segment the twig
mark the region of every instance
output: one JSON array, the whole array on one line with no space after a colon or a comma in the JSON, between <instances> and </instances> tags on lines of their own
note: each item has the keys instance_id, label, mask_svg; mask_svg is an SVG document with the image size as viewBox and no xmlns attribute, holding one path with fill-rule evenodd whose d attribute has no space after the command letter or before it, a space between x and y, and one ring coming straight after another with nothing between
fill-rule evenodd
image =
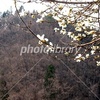
<instances>
[{"instance_id":1,"label":"twig","mask_svg":"<svg viewBox=\"0 0 100 100\"><path fill-rule=\"evenodd\" d=\"M30 28L25 22L22 17L21 17L17 8L16 1L17 0L13 0L16 2L14 2L17 13L20 19L23 23L27 29L28 29L31 34L44 44L46 45L50 45L48 46L52 47L49 43L44 40L42 40L39 38L37 36Z\"/></svg>"}]
</instances>

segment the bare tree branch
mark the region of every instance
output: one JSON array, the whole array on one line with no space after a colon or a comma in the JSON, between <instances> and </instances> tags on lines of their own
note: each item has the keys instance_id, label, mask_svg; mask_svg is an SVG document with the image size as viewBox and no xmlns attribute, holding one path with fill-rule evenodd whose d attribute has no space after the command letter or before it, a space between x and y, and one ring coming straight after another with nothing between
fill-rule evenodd
<instances>
[{"instance_id":1,"label":"bare tree branch","mask_svg":"<svg viewBox=\"0 0 100 100\"><path fill-rule=\"evenodd\" d=\"M14 5L15 3L15 7L19 17L25 26L34 37L35 37L44 44L46 45L50 45L48 46L52 47L49 43L44 40L42 40L39 38L37 36L30 28L23 19L20 15L18 9L17 10L16 0L15 0Z\"/></svg>"},{"instance_id":2,"label":"bare tree branch","mask_svg":"<svg viewBox=\"0 0 100 100\"><path fill-rule=\"evenodd\" d=\"M100 3L100 1L87 2L72 2L62 1L54 0L56 1L52 0L47 0L49 3L49 1L52 2L60 3L69 4L91 4L96 3Z\"/></svg>"}]
</instances>

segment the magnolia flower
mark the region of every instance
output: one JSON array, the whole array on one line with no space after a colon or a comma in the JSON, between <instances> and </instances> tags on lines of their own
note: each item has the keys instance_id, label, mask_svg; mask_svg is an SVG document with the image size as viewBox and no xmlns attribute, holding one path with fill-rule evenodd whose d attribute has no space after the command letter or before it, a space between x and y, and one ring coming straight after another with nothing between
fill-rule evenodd
<instances>
[{"instance_id":1,"label":"magnolia flower","mask_svg":"<svg viewBox=\"0 0 100 100\"><path fill-rule=\"evenodd\" d=\"M73 39L75 36L73 33L70 37Z\"/></svg>"},{"instance_id":2,"label":"magnolia flower","mask_svg":"<svg viewBox=\"0 0 100 100\"><path fill-rule=\"evenodd\" d=\"M78 31L82 31L82 28L80 27L76 27L75 30Z\"/></svg>"},{"instance_id":3,"label":"magnolia flower","mask_svg":"<svg viewBox=\"0 0 100 100\"><path fill-rule=\"evenodd\" d=\"M86 37L86 34L82 34L83 37Z\"/></svg>"},{"instance_id":4,"label":"magnolia flower","mask_svg":"<svg viewBox=\"0 0 100 100\"><path fill-rule=\"evenodd\" d=\"M61 19L57 16L53 16L53 18L59 22L61 22Z\"/></svg>"},{"instance_id":5,"label":"magnolia flower","mask_svg":"<svg viewBox=\"0 0 100 100\"><path fill-rule=\"evenodd\" d=\"M38 33L37 37L41 40L44 40L44 35L45 37L44 33L41 37Z\"/></svg>"},{"instance_id":6,"label":"magnolia flower","mask_svg":"<svg viewBox=\"0 0 100 100\"><path fill-rule=\"evenodd\" d=\"M59 18L63 18L63 15L61 14L58 15Z\"/></svg>"},{"instance_id":7,"label":"magnolia flower","mask_svg":"<svg viewBox=\"0 0 100 100\"><path fill-rule=\"evenodd\" d=\"M79 55L75 57L76 62L79 62L86 59L85 58L84 56L83 58L81 54L77 54Z\"/></svg>"},{"instance_id":8,"label":"magnolia flower","mask_svg":"<svg viewBox=\"0 0 100 100\"><path fill-rule=\"evenodd\" d=\"M46 38L43 37L46 35L43 34L42 36L38 35L36 36L40 39L39 44L42 45L44 43L42 42L46 42L50 41Z\"/></svg>"},{"instance_id":9,"label":"magnolia flower","mask_svg":"<svg viewBox=\"0 0 100 100\"><path fill-rule=\"evenodd\" d=\"M58 22L59 26L65 28L67 27L66 23Z\"/></svg>"},{"instance_id":10,"label":"magnolia flower","mask_svg":"<svg viewBox=\"0 0 100 100\"><path fill-rule=\"evenodd\" d=\"M77 37L78 36L76 36L72 39L76 41L77 39L78 41Z\"/></svg>"},{"instance_id":11,"label":"magnolia flower","mask_svg":"<svg viewBox=\"0 0 100 100\"><path fill-rule=\"evenodd\" d=\"M55 33L56 32L59 31L59 28L54 28Z\"/></svg>"},{"instance_id":12,"label":"magnolia flower","mask_svg":"<svg viewBox=\"0 0 100 100\"><path fill-rule=\"evenodd\" d=\"M66 24L66 22L63 18L62 23L65 24Z\"/></svg>"},{"instance_id":13,"label":"magnolia flower","mask_svg":"<svg viewBox=\"0 0 100 100\"><path fill-rule=\"evenodd\" d=\"M98 34L93 34L92 36L93 38L98 36L96 35Z\"/></svg>"},{"instance_id":14,"label":"magnolia flower","mask_svg":"<svg viewBox=\"0 0 100 100\"><path fill-rule=\"evenodd\" d=\"M25 16L25 14L26 13L22 12L21 11L20 16Z\"/></svg>"},{"instance_id":15,"label":"magnolia flower","mask_svg":"<svg viewBox=\"0 0 100 100\"><path fill-rule=\"evenodd\" d=\"M96 61L98 67L99 65L100 67L100 61Z\"/></svg>"},{"instance_id":16,"label":"magnolia flower","mask_svg":"<svg viewBox=\"0 0 100 100\"><path fill-rule=\"evenodd\" d=\"M79 33L78 36L82 36L83 35Z\"/></svg>"},{"instance_id":17,"label":"magnolia flower","mask_svg":"<svg viewBox=\"0 0 100 100\"><path fill-rule=\"evenodd\" d=\"M77 54L79 55L75 57L78 58L82 57L82 55L81 54Z\"/></svg>"},{"instance_id":18,"label":"magnolia flower","mask_svg":"<svg viewBox=\"0 0 100 100\"><path fill-rule=\"evenodd\" d=\"M95 51L100 48L99 46L92 46L91 48Z\"/></svg>"},{"instance_id":19,"label":"magnolia flower","mask_svg":"<svg viewBox=\"0 0 100 100\"><path fill-rule=\"evenodd\" d=\"M47 42L50 41L46 38L43 39Z\"/></svg>"},{"instance_id":20,"label":"magnolia flower","mask_svg":"<svg viewBox=\"0 0 100 100\"><path fill-rule=\"evenodd\" d=\"M93 50L91 50L91 55L95 54L95 51Z\"/></svg>"},{"instance_id":21,"label":"magnolia flower","mask_svg":"<svg viewBox=\"0 0 100 100\"><path fill-rule=\"evenodd\" d=\"M68 32L68 34L66 35L70 36L74 33L72 32Z\"/></svg>"},{"instance_id":22,"label":"magnolia flower","mask_svg":"<svg viewBox=\"0 0 100 100\"><path fill-rule=\"evenodd\" d=\"M33 15L30 17L35 18L35 16Z\"/></svg>"},{"instance_id":23,"label":"magnolia flower","mask_svg":"<svg viewBox=\"0 0 100 100\"><path fill-rule=\"evenodd\" d=\"M86 58L89 58L89 54L86 54Z\"/></svg>"},{"instance_id":24,"label":"magnolia flower","mask_svg":"<svg viewBox=\"0 0 100 100\"><path fill-rule=\"evenodd\" d=\"M66 29L62 29L60 32L60 33L65 34L66 34Z\"/></svg>"},{"instance_id":25,"label":"magnolia flower","mask_svg":"<svg viewBox=\"0 0 100 100\"><path fill-rule=\"evenodd\" d=\"M63 8L62 4L61 6L60 4L58 8L60 9L58 10L60 10L64 9Z\"/></svg>"},{"instance_id":26,"label":"magnolia flower","mask_svg":"<svg viewBox=\"0 0 100 100\"><path fill-rule=\"evenodd\" d=\"M77 59L76 62L81 62L81 59Z\"/></svg>"},{"instance_id":27,"label":"magnolia flower","mask_svg":"<svg viewBox=\"0 0 100 100\"><path fill-rule=\"evenodd\" d=\"M53 43L51 42L48 43L52 46L53 46Z\"/></svg>"},{"instance_id":28,"label":"magnolia flower","mask_svg":"<svg viewBox=\"0 0 100 100\"><path fill-rule=\"evenodd\" d=\"M43 18L40 18L39 20L38 18L36 22L38 23L42 23L43 22Z\"/></svg>"}]
</instances>

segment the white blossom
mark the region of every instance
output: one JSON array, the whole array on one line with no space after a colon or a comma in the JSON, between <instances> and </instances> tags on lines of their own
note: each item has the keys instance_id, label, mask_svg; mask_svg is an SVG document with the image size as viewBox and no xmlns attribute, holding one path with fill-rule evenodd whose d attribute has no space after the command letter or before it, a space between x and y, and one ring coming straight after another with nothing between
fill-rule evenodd
<instances>
[{"instance_id":1,"label":"white blossom","mask_svg":"<svg viewBox=\"0 0 100 100\"><path fill-rule=\"evenodd\" d=\"M81 62L79 61L85 60L85 56L84 58L81 54L77 54L79 55L75 57L76 62Z\"/></svg>"},{"instance_id":2,"label":"white blossom","mask_svg":"<svg viewBox=\"0 0 100 100\"><path fill-rule=\"evenodd\" d=\"M98 67L99 65L100 67L100 61L96 61Z\"/></svg>"},{"instance_id":3,"label":"white blossom","mask_svg":"<svg viewBox=\"0 0 100 100\"><path fill-rule=\"evenodd\" d=\"M86 54L86 58L89 58L89 54Z\"/></svg>"},{"instance_id":4,"label":"white blossom","mask_svg":"<svg viewBox=\"0 0 100 100\"><path fill-rule=\"evenodd\" d=\"M43 18L40 18L39 20L38 18L36 22L38 23L42 23L43 22Z\"/></svg>"},{"instance_id":5,"label":"white blossom","mask_svg":"<svg viewBox=\"0 0 100 100\"><path fill-rule=\"evenodd\" d=\"M37 37L41 40L44 40L44 35L45 37L44 33L41 37L38 33Z\"/></svg>"},{"instance_id":6,"label":"white blossom","mask_svg":"<svg viewBox=\"0 0 100 100\"><path fill-rule=\"evenodd\" d=\"M98 36L96 35L98 34L93 34L92 36L93 38Z\"/></svg>"},{"instance_id":7,"label":"white blossom","mask_svg":"<svg viewBox=\"0 0 100 100\"><path fill-rule=\"evenodd\" d=\"M82 31L82 28L80 27L76 27L75 30L78 31Z\"/></svg>"},{"instance_id":8,"label":"white blossom","mask_svg":"<svg viewBox=\"0 0 100 100\"><path fill-rule=\"evenodd\" d=\"M48 42L49 40L46 38L43 37L45 36L44 33L41 37L38 33L37 37L40 39L39 44L42 45L43 44L42 41L44 41Z\"/></svg>"},{"instance_id":9,"label":"white blossom","mask_svg":"<svg viewBox=\"0 0 100 100\"><path fill-rule=\"evenodd\" d=\"M51 42L48 43L52 46L53 46L53 43Z\"/></svg>"},{"instance_id":10,"label":"white blossom","mask_svg":"<svg viewBox=\"0 0 100 100\"><path fill-rule=\"evenodd\" d=\"M59 31L59 28L54 28L55 33L56 32Z\"/></svg>"},{"instance_id":11,"label":"white blossom","mask_svg":"<svg viewBox=\"0 0 100 100\"><path fill-rule=\"evenodd\" d=\"M91 55L94 55L95 53L95 51L93 50L91 50Z\"/></svg>"},{"instance_id":12,"label":"white blossom","mask_svg":"<svg viewBox=\"0 0 100 100\"><path fill-rule=\"evenodd\" d=\"M60 32L60 33L65 34L66 34L66 29L62 29Z\"/></svg>"},{"instance_id":13,"label":"white blossom","mask_svg":"<svg viewBox=\"0 0 100 100\"><path fill-rule=\"evenodd\" d=\"M68 32L68 34L66 35L70 36L74 33L72 32Z\"/></svg>"}]
</instances>

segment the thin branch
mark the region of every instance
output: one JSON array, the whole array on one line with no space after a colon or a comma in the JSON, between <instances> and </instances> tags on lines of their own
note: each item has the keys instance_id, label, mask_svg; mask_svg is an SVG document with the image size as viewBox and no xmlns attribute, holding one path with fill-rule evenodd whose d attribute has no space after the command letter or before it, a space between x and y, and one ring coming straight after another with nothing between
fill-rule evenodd
<instances>
[{"instance_id":1,"label":"thin branch","mask_svg":"<svg viewBox=\"0 0 100 100\"><path fill-rule=\"evenodd\" d=\"M55 0L54 2L58 3L71 4L91 4L98 3L98 1L94 2L96 1L90 2L72 2L60 1ZM52 0L51 1L52 3Z\"/></svg>"},{"instance_id":2,"label":"thin branch","mask_svg":"<svg viewBox=\"0 0 100 100\"><path fill-rule=\"evenodd\" d=\"M29 32L36 37L38 40L41 41L42 43L46 45L49 45L50 47L54 47L50 45L48 42L45 41L38 38L37 35L30 29L30 27L26 24L22 17L20 16L19 11L18 12L17 5L16 5L16 0L15 0L15 7L19 17L21 20L23 22L26 28L29 30ZM75 47L83 47L95 43L95 42L100 41L100 38L94 40L88 43L85 43L85 44L80 44L75 46ZM88 4L90 4L89 7L91 6L92 3L94 3L94 2L92 2L90 3L90 2L87 2ZM74 3L74 2L70 2L70 3ZM85 12L87 9L85 9ZM60 3L61 1L59 1ZM58 2L58 1L57 1ZM68 2L67 2L68 3ZM79 3L79 2L78 2ZM83 2L84 3L84 2ZM85 2L86 3L86 2Z\"/></svg>"},{"instance_id":3,"label":"thin branch","mask_svg":"<svg viewBox=\"0 0 100 100\"><path fill-rule=\"evenodd\" d=\"M100 38L99 38L97 39L96 39L90 42L84 44L78 45L76 46L79 47L83 47L94 43L100 41Z\"/></svg>"},{"instance_id":4,"label":"thin branch","mask_svg":"<svg viewBox=\"0 0 100 100\"><path fill-rule=\"evenodd\" d=\"M39 38L37 36L30 28L23 19L20 15L18 9L17 10L16 0L13 0L16 2L14 2L17 13L20 19L23 23L27 29L28 29L31 34L44 44L46 45L50 45L48 46L52 47L49 43L44 40L42 40Z\"/></svg>"}]
</instances>

